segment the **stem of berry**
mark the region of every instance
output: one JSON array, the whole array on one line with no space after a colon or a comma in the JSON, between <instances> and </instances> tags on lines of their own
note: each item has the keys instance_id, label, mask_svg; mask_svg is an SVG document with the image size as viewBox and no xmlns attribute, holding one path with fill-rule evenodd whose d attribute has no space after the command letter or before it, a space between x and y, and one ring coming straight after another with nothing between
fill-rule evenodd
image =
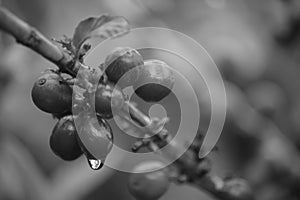
<instances>
[{"instance_id":1,"label":"stem of berry","mask_svg":"<svg viewBox=\"0 0 300 200\"><path fill-rule=\"evenodd\" d=\"M61 71L69 74L75 77L80 66L81 68L81 63L76 61L74 57L70 55L67 51L55 45L38 31L1 6L0 9L0 28L14 37L18 43L28 47L44 57L51 62L57 65ZM236 195L234 190L226 185L226 181L219 177L218 176L198 174L198 161L191 156L191 151L187 150L173 165L181 172L182 170L188 177L187 179L189 183L201 189L205 190L217 198L227 200L248 200L253 199L252 195L245 197L241 197ZM130 113L137 123L145 126L142 130L146 131L154 136L150 143L149 147L153 150L156 149L159 154L159 149L167 144L171 141L171 137L167 133L165 129L163 129L158 133L152 119L145 115L133 105L128 102L125 104L129 109ZM168 156L173 156L177 157L176 152L178 152L178 148L183 148L180 144L171 142L171 147L168 152ZM132 125L137 126L133 122Z\"/></svg>"}]
</instances>

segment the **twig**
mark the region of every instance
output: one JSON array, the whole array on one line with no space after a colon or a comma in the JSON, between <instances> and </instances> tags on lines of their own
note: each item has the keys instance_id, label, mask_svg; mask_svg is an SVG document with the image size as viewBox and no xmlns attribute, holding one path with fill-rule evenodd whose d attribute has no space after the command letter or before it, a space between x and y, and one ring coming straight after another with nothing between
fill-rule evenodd
<instances>
[{"instance_id":1,"label":"twig","mask_svg":"<svg viewBox=\"0 0 300 200\"><path fill-rule=\"evenodd\" d=\"M18 42L30 48L58 66L61 71L66 71L71 74L75 75L77 71L76 70L76 64L71 56L63 50L56 46L39 32L35 29L27 24L4 8L0 7L0 28L15 37ZM224 181L217 176L213 176L209 175L203 176L197 178L197 162L190 162L189 151L187 151L175 162L189 174L195 180L190 183L201 189L205 190L214 196L226 200L245 200L247 199L238 198L233 194L231 190L226 190L226 185ZM130 110L134 117L138 119L140 124L151 125L151 120L145 115L137 109L132 106ZM168 140L168 138L156 138L155 143L158 147L162 147ZM178 152L178 148L182 148L177 145L171 145L170 153L174 152ZM189 165L186 164L189 159Z\"/></svg>"},{"instance_id":2,"label":"twig","mask_svg":"<svg viewBox=\"0 0 300 200\"><path fill-rule=\"evenodd\" d=\"M18 43L19 43L30 48L47 59L55 64L59 67L61 71L69 73L75 75L74 70L74 66L75 64L72 57L66 52L62 50L62 49L55 45L37 30L26 23L10 12L6 9L0 6L0 29L8 33L14 37Z\"/></svg>"}]
</instances>

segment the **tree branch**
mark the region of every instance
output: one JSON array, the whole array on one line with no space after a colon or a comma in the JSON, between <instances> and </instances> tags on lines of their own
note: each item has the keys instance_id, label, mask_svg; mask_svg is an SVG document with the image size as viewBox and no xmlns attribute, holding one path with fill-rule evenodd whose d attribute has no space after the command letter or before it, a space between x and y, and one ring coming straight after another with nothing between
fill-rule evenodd
<instances>
[{"instance_id":1,"label":"tree branch","mask_svg":"<svg viewBox=\"0 0 300 200\"><path fill-rule=\"evenodd\" d=\"M52 43L52 42L34 28L29 25L25 22L20 19L5 8L0 6L0 29L8 33L14 37L18 43L22 44L30 48L51 62L52 62L58 66L62 72L66 72L72 74L70 75L75 75L74 70L74 62L72 57L68 53Z\"/></svg>"}]
</instances>

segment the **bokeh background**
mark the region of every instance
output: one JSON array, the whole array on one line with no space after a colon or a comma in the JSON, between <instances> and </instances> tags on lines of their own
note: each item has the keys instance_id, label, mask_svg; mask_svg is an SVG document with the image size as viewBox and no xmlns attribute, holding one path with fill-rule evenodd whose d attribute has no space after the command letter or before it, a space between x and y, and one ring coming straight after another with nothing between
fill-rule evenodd
<instances>
[{"instance_id":1,"label":"bokeh background","mask_svg":"<svg viewBox=\"0 0 300 200\"><path fill-rule=\"evenodd\" d=\"M261 200L292 200L300 199L300 132L300 56L299 52L300 24L300 0L185 0L91 0L85 1L75 0L53 1L39 0L0 0L1 4L38 29L49 38L60 38L63 34L71 36L78 21L89 16L95 16L105 13L124 16L128 19L133 27L154 26L165 27L185 33L202 44L215 61L225 81L227 96L227 114L225 126L218 145L218 151L210 154L214 167L213 171L221 176L240 176L249 180L257 198ZM55 123L51 116L40 111L32 103L30 94L33 83L43 70L54 66L32 51L15 43L11 37L0 32L0 163L0 200L36 199L40 200L53 199L61 200L76 199L100 199L107 200L124 199L133 199L127 191L127 182L128 174L106 168L96 172L90 170L84 158L68 163L61 160L52 153L48 144L51 131ZM203 191L187 186L173 184L162 200L175 199L213 199Z\"/></svg>"}]
</instances>

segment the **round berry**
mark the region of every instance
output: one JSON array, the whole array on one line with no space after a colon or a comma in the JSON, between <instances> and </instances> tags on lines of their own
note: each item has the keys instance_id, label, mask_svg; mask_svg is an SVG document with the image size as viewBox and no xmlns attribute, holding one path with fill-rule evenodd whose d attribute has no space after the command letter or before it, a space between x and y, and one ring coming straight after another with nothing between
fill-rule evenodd
<instances>
[{"instance_id":1,"label":"round berry","mask_svg":"<svg viewBox=\"0 0 300 200\"><path fill-rule=\"evenodd\" d=\"M36 106L43 111L49 113L62 113L66 112L71 109L72 101L72 89L65 83L60 75L54 72L48 72L39 77L37 81L35 82L31 92L32 98L33 101Z\"/></svg>"},{"instance_id":2,"label":"round berry","mask_svg":"<svg viewBox=\"0 0 300 200\"><path fill-rule=\"evenodd\" d=\"M124 98L123 94L119 88L115 86L111 83L106 83L108 84L99 84L95 93L95 109L98 114L103 118L104 118L108 119L113 117L112 108L121 108L124 102Z\"/></svg>"},{"instance_id":3,"label":"round berry","mask_svg":"<svg viewBox=\"0 0 300 200\"><path fill-rule=\"evenodd\" d=\"M89 152L96 158L104 162L105 159L108 154L111 150L113 146L113 135L112 130L109 124L106 120L99 118L100 117L97 118L92 115L85 115L84 117L80 119L81 121L80 120L81 125L79 127L80 142L84 149Z\"/></svg>"},{"instance_id":4,"label":"round berry","mask_svg":"<svg viewBox=\"0 0 300 200\"><path fill-rule=\"evenodd\" d=\"M53 130L50 139L50 147L55 154L64 160L70 161L75 159L82 155L82 152L77 139L77 134L72 115L70 115L62 118L58 121Z\"/></svg>"},{"instance_id":5,"label":"round berry","mask_svg":"<svg viewBox=\"0 0 300 200\"><path fill-rule=\"evenodd\" d=\"M137 172L130 175L129 180L128 188L130 193L138 200L156 200L160 198L168 189L170 184L168 176L164 170L160 169L158 169L162 167L162 163L156 162L145 162L147 163L142 163L139 165L135 167L134 172Z\"/></svg>"},{"instance_id":6,"label":"round berry","mask_svg":"<svg viewBox=\"0 0 300 200\"><path fill-rule=\"evenodd\" d=\"M138 68L143 65L143 59L142 57L137 50L134 49L129 47L119 47L115 49L106 57L105 64L106 69L105 71L109 80L114 83L116 83L119 81L118 85L123 88L133 84L137 79L139 73L139 69Z\"/></svg>"},{"instance_id":7,"label":"round berry","mask_svg":"<svg viewBox=\"0 0 300 200\"><path fill-rule=\"evenodd\" d=\"M136 94L145 101L150 102L157 102L161 100L170 94L175 81L174 75L171 69L165 62L158 60L148 60L144 62L144 67L140 67L140 73L139 78L134 86Z\"/></svg>"}]
</instances>

